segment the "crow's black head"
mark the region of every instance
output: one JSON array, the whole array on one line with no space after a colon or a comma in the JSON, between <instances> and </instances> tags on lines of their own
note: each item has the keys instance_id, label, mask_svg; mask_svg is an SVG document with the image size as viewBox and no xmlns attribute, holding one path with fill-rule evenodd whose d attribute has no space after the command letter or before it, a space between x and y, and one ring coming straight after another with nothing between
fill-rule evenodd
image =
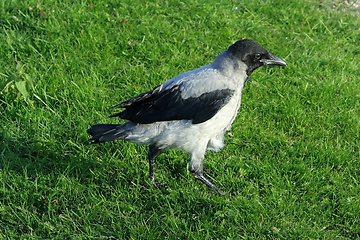
<instances>
[{"instance_id":1,"label":"crow's black head","mask_svg":"<svg viewBox=\"0 0 360 240\"><path fill-rule=\"evenodd\" d=\"M275 55L271 53L256 42L252 40L247 39L243 39L236 42L227 49L236 59L239 59L244 62L247 66L247 75L249 76L258 68L265 65L272 65L285 66L287 65L285 61Z\"/></svg>"}]
</instances>

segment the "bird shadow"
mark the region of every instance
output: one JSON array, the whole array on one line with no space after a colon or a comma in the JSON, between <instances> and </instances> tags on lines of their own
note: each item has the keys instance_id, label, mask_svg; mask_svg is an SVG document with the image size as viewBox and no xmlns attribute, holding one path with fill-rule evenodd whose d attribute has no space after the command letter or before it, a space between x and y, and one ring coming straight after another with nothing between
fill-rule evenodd
<instances>
[{"instance_id":1,"label":"bird shadow","mask_svg":"<svg viewBox=\"0 0 360 240\"><path fill-rule=\"evenodd\" d=\"M82 184L98 184L114 186L119 185L131 185L138 184L149 189L154 188L148 178L148 163L146 157L146 147L142 146L135 146L135 152L128 155L132 157L124 156L123 152L132 152L134 149L128 149L129 143L120 142L116 142L94 145L90 143L87 139L70 139L64 142L40 142L36 139L22 138L17 136L9 138L8 134L0 134L0 171L9 172L9 176L23 178L34 181L38 178L57 179L64 176L75 179ZM174 161L166 152L157 160L157 167L156 171L157 175L162 176L165 181L160 178L158 182L161 190L166 190L168 181L180 179L186 172L186 164L181 160ZM89 151L97 151L98 155L92 153L90 157Z\"/></svg>"}]
</instances>

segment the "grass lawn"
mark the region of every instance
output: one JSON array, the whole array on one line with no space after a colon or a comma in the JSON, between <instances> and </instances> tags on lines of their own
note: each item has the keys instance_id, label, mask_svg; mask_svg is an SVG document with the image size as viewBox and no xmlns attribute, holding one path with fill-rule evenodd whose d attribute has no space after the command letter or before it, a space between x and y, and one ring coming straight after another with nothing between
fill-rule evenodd
<instances>
[{"instance_id":1,"label":"grass lawn","mask_svg":"<svg viewBox=\"0 0 360 240\"><path fill-rule=\"evenodd\" d=\"M112 0L36 1L1 0L0 5L0 239L360 239L360 16L349 6L340 3L334 9L329 1L320 1L270 0L243 1L205 0L164 1ZM226 196L220 196L195 180L188 171L188 154L178 150L170 150L160 156L156 166L156 175L159 182L166 185L164 189L153 189L148 178L147 147L124 142L118 142L95 145L89 144L86 129L94 123L118 123L119 119L107 119L108 115L115 113L110 107L155 86L180 73L211 63L215 57L233 43L243 37L255 40L288 63L286 68L261 68L254 73L244 89L241 109L230 133L226 135L225 148L219 153L207 152L205 165L206 175L218 186L226 192Z\"/></svg>"}]
</instances>

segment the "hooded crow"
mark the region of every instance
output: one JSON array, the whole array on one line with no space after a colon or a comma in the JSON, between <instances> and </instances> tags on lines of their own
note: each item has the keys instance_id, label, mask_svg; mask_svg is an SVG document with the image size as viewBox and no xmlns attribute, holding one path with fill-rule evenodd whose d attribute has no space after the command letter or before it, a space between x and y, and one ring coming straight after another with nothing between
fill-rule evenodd
<instances>
[{"instance_id":1,"label":"hooded crow","mask_svg":"<svg viewBox=\"0 0 360 240\"><path fill-rule=\"evenodd\" d=\"M138 144L149 144L148 155L150 179L153 185L157 188L154 172L155 159L166 149L171 148L183 149L190 154L189 170L194 177L202 182L210 188L222 194L224 193L203 175L204 157L206 150L219 151L224 145L224 133L230 129L240 107L242 91L246 82L254 71L261 66L268 65L286 66L285 61L268 51L256 42L247 38L236 42L215 58L213 63L191 71L180 74L147 92L140 94L113 107L125 109L121 112L109 116L129 120L122 124L95 124L86 131L92 136L90 140L96 143L118 140L124 140Z\"/></svg>"}]
</instances>

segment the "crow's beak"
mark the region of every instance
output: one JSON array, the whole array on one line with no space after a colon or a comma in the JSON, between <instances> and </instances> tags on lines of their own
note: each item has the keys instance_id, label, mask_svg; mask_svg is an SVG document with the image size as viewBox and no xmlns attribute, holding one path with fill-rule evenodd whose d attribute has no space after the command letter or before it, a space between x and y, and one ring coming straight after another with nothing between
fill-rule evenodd
<instances>
[{"instance_id":1,"label":"crow's beak","mask_svg":"<svg viewBox=\"0 0 360 240\"><path fill-rule=\"evenodd\" d=\"M287 66L286 62L284 60L277 56L269 52L269 58L263 59L260 61L266 65L272 65L283 66Z\"/></svg>"}]
</instances>

